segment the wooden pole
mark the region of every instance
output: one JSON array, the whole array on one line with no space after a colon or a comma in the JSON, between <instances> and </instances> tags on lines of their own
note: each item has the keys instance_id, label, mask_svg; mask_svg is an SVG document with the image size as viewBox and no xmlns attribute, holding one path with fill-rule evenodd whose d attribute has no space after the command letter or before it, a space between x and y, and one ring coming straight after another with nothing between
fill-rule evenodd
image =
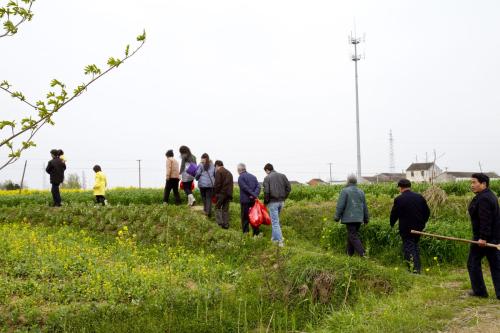
<instances>
[{"instance_id":1,"label":"wooden pole","mask_svg":"<svg viewBox=\"0 0 500 333\"><path fill-rule=\"evenodd\" d=\"M479 245L479 243L480 242L471 240L453 237L438 235L419 231L413 230L412 229L410 233L425 236L432 237L445 240L449 240L456 241L473 244ZM485 247L497 248L495 249L500 250L500 244L496 244L486 243Z\"/></svg>"}]
</instances>

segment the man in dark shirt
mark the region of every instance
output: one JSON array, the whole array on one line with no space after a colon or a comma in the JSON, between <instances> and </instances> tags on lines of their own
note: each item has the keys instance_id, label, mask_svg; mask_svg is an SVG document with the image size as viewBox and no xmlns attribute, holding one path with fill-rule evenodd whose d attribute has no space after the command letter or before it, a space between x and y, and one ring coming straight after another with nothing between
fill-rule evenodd
<instances>
[{"instance_id":1,"label":"man in dark shirt","mask_svg":"<svg viewBox=\"0 0 500 333\"><path fill-rule=\"evenodd\" d=\"M489 177L481 173L472 174L471 181L471 190L476 194L471 202L468 209L471 220L474 240L479 242L479 245L471 244L468 261L467 265L472 287L471 296L484 297L488 297L487 291L483 277L481 263L482 259L486 257L489 263L492 278L497 298L500 299L500 251L494 248L486 247L486 243L498 244L500 241L500 216L498 198L489 188Z\"/></svg>"},{"instance_id":2,"label":"man in dark shirt","mask_svg":"<svg viewBox=\"0 0 500 333\"><path fill-rule=\"evenodd\" d=\"M66 164L60 159L59 154L59 150L54 149L50 151L52 159L49 161L45 171L50 175L50 182L52 185L51 191L53 199L53 207L61 207L61 198L59 188L60 184L62 184L64 180L64 172L66 169Z\"/></svg>"},{"instance_id":3,"label":"man in dark shirt","mask_svg":"<svg viewBox=\"0 0 500 333\"><path fill-rule=\"evenodd\" d=\"M421 271L420 253L418 244L420 236L411 234L411 230L423 231L430 216L430 211L425 198L421 195L411 191L411 182L406 179L402 179L397 183L401 194L395 198L390 217L390 224L392 228L399 219L399 230L403 243L403 250L405 261L408 263L410 271L419 275Z\"/></svg>"},{"instance_id":4,"label":"man in dark shirt","mask_svg":"<svg viewBox=\"0 0 500 333\"><path fill-rule=\"evenodd\" d=\"M217 197L216 210L216 220L219 226L225 229L229 229L229 206L232 199L234 185L232 173L225 169L222 161L219 160L215 162L216 170L214 188L214 193Z\"/></svg>"},{"instance_id":5,"label":"man in dark shirt","mask_svg":"<svg viewBox=\"0 0 500 333\"><path fill-rule=\"evenodd\" d=\"M264 202L269 210L270 218L271 218L272 230L271 240L280 247L284 247L284 242L282 234L280 219L280 214L284 206L284 202L288 197L291 191L291 185L287 178L284 174L276 172L272 164L268 163L263 167L267 175L264 180L263 184L264 196Z\"/></svg>"}]
</instances>

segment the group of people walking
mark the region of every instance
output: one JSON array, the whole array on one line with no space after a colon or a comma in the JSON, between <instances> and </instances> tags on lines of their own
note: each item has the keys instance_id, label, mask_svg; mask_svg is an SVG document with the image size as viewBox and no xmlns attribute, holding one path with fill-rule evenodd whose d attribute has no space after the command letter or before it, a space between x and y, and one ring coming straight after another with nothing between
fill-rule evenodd
<instances>
[{"instance_id":1,"label":"group of people walking","mask_svg":"<svg viewBox=\"0 0 500 333\"><path fill-rule=\"evenodd\" d=\"M203 204L203 211L207 217L212 218L212 205L215 204L215 219L218 225L225 229L229 228L229 209L230 203L233 199L234 179L232 173L226 168L221 160L212 161L207 153L202 154L200 163L196 165L196 158L187 146L180 146L179 151L181 164L175 159L173 150L168 150L166 154L166 181L163 201L167 205L172 191L176 204L181 204L181 199L178 191L179 187L183 189L188 199L187 205L192 206L196 203L193 193L194 181L197 180ZM285 201L291 191L291 186L286 176L275 171L273 165L269 163L263 167L267 175L263 181L264 202L269 209L272 226L272 240L280 246L284 245L279 216ZM240 208L242 231L247 234L250 230L249 213L261 191L261 186L255 176L248 172L244 163L240 163L237 167L238 177L238 185L240 189ZM252 235L257 236L260 232L258 228L252 227Z\"/></svg>"},{"instance_id":2,"label":"group of people walking","mask_svg":"<svg viewBox=\"0 0 500 333\"><path fill-rule=\"evenodd\" d=\"M491 247L486 247L487 243L500 244L500 213L498 197L489 188L490 177L482 173L471 174L471 189L475 196L470 203L468 209L472 225L473 239L477 243L470 246L469 255L467 265L472 288L470 295L480 297L488 297L481 266L482 259L486 257L489 263L492 278L497 298L500 299L500 251ZM403 255L410 271L417 274L421 273L421 266L419 245L420 235L412 234L411 230L422 231L429 219L431 213L425 198L421 195L411 191L411 181L402 178L397 185L401 194L394 199L389 222L392 228L399 220L399 231L403 244ZM359 236L360 225L369 223L369 214L365 196L362 190L357 187L357 180L355 176L349 176L346 187L342 190L338 200L334 219L346 225L347 231L347 253L350 257L356 253L361 257L365 257L365 251Z\"/></svg>"}]
</instances>

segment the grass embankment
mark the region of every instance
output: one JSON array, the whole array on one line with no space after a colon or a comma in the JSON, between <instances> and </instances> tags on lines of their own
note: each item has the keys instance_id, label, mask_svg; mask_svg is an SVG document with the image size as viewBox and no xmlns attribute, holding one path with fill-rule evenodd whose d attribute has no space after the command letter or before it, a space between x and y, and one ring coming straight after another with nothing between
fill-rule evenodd
<instances>
[{"instance_id":1,"label":"grass embankment","mask_svg":"<svg viewBox=\"0 0 500 333\"><path fill-rule=\"evenodd\" d=\"M452 265L462 265L466 246L431 240L423 245L426 273L418 277L407 274L401 261L399 237L388 226L387 216L392 200L388 195L368 196L373 220L362 232L371 259L348 258L342 254L345 241L342 227L332 222L334 203L291 202L285 209L283 217L286 246L282 251L271 245L269 228L264 229L264 238L253 238L240 235L237 206L231 206L232 226L228 231L219 229L213 222L183 207L132 204L126 207L95 207L91 205L73 204L61 209L52 209L39 205L0 209L0 323L5 330L82 331L116 332L121 331L162 332L274 332L309 331L340 332L423 332L440 330L463 308L493 302L461 298L468 286L466 274ZM467 234L468 227L464 210L468 198L449 198L449 205L435 212L428 228L459 236Z\"/></svg>"},{"instance_id":2,"label":"grass embankment","mask_svg":"<svg viewBox=\"0 0 500 333\"><path fill-rule=\"evenodd\" d=\"M4 208L1 213L0 242L1 288L4 301L1 305L0 316L5 327L21 329L40 328L49 331L169 331L174 332L253 331L297 331L317 327L328 313L354 304L366 291L381 296L410 284L406 274L396 274L368 261L333 256L303 242L300 238L290 239L287 247L281 250L271 245L268 239L242 236L235 224L230 231L222 230L199 214L191 212L184 208L155 206L101 207L75 205L59 209L40 207ZM288 227L290 237L294 228Z\"/></svg>"}]
</instances>

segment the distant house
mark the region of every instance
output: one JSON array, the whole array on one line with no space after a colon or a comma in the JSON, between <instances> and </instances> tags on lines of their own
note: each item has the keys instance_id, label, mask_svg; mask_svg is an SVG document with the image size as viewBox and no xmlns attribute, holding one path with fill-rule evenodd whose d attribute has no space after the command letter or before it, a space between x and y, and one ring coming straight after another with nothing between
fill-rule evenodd
<instances>
[{"instance_id":1,"label":"distant house","mask_svg":"<svg viewBox=\"0 0 500 333\"><path fill-rule=\"evenodd\" d=\"M445 171L437 176L436 178L436 182L449 182L466 181L470 180L471 175L475 172L461 172ZM500 178L500 176L494 172L486 172L485 174L489 176L491 180L498 179Z\"/></svg>"},{"instance_id":2,"label":"distant house","mask_svg":"<svg viewBox=\"0 0 500 333\"><path fill-rule=\"evenodd\" d=\"M314 178L316 179L312 179L308 182L306 183L310 186L327 185L328 183L318 178Z\"/></svg>"},{"instance_id":3,"label":"distant house","mask_svg":"<svg viewBox=\"0 0 500 333\"><path fill-rule=\"evenodd\" d=\"M406 171L406 178L413 182L431 182L433 178L435 178L443 172L433 161L429 163L414 163L409 166Z\"/></svg>"},{"instance_id":4,"label":"distant house","mask_svg":"<svg viewBox=\"0 0 500 333\"><path fill-rule=\"evenodd\" d=\"M382 183L393 182L397 182L401 179L406 177L406 174L402 173L381 173L374 176L368 176L362 177L364 183Z\"/></svg>"}]
</instances>

